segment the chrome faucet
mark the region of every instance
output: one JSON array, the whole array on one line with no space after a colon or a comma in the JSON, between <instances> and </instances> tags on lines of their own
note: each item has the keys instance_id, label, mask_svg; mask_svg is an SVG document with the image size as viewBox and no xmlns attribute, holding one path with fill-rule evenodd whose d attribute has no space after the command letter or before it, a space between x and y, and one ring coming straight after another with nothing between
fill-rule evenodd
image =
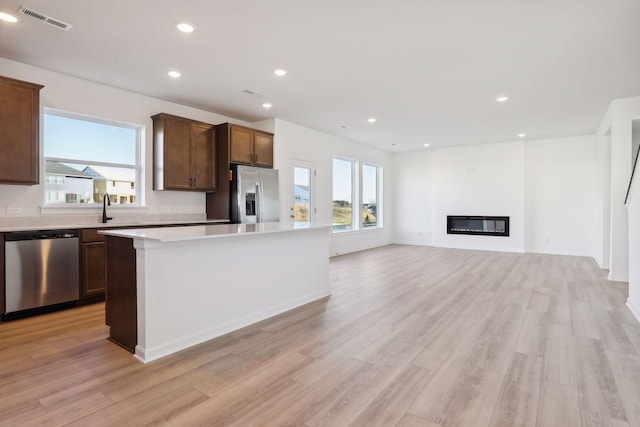
<instances>
[{"instance_id":1,"label":"chrome faucet","mask_svg":"<svg viewBox=\"0 0 640 427\"><path fill-rule=\"evenodd\" d=\"M109 194L105 192L103 196L103 208L102 219L102 223L106 223L113 218L107 216L106 209L107 203L109 206L111 205L110 198Z\"/></svg>"}]
</instances>

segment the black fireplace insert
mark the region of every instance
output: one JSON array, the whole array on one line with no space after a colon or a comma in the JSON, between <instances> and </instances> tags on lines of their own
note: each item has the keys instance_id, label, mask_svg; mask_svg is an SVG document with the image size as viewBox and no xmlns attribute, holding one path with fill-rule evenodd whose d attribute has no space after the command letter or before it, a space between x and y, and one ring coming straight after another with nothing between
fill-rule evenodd
<instances>
[{"instance_id":1,"label":"black fireplace insert","mask_svg":"<svg viewBox=\"0 0 640 427\"><path fill-rule=\"evenodd\" d=\"M509 216L447 216L447 234L483 235L488 236L509 236Z\"/></svg>"}]
</instances>

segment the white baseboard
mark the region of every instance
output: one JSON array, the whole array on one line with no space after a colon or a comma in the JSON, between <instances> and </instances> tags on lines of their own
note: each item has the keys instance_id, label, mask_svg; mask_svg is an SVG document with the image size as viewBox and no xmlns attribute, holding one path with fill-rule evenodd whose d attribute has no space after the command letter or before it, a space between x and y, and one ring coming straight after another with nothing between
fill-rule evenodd
<instances>
[{"instance_id":1,"label":"white baseboard","mask_svg":"<svg viewBox=\"0 0 640 427\"><path fill-rule=\"evenodd\" d=\"M628 298L626 304L626 305L639 323L640 321L640 310L639 310L635 307L634 306Z\"/></svg>"},{"instance_id":2,"label":"white baseboard","mask_svg":"<svg viewBox=\"0 0 640 427\"><path fill-rule=\"evenodd\" d=\"M353 253L384 246L391 244L392 243L386 242L385 242L377 244L353 248L348 248L338 252L333 252L328 256L332 257Z\"/></svg>"},{"instance_id":3,"label":"white baseboard","mask_svg":"<svg viewBox=\"0 0 640 427\"><path fill-rule=\"evenodd\" d=\"M160 358L232 332L262 321L285 312L331 295L330 290L324 290L288 302L256 313L252 313L241 318L235 319L215 327L200 331L162 345L150 348L145 348L139 345L136 346L134 357L144 363L147 363Z\"/></svg>"},{"instance_id":4,"label":"white baseboard","mask_svg":"<svg viewBox=\"0 0 640 427\"><path fill-rule=\"evenodd\" d=\"M628 282L628 276L618 275L612 275L611 272L610 272L607 278L611 281L626 282Z\"/></svg>"},{"instance_id":5,"label":"white baseboard","mask_svg":"<svg viewBox=\"0 0 640 427\"><path fill-rule=\"evenodd\" d=\"M432 243L424 241L400 240L402 241L394 241L393 244L403 245L420 246L433 246Z\"/></svg>"}]
</instances>

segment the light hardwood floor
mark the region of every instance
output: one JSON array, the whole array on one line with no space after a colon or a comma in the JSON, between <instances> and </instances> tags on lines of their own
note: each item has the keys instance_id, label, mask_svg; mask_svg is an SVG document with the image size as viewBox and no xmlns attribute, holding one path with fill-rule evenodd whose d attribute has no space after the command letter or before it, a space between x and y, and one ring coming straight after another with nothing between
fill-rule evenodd
<instances>
[{"instance_id":1,"label":"light hardwood floor","mask_svg":"<svg viewBox=\"0 0 640 427\"><path fill-rule=\"evenodd\" d=\"M0 426L139 426L143 425L200 426L443 426L640 426L640 325L624 305L627 285L609 281L590 258L528 254L500 253L393 245L331 259L332 297L149 364L140 364L127 352L107 341L101 304L0 324Z\"/></svg>"}]
</instances>

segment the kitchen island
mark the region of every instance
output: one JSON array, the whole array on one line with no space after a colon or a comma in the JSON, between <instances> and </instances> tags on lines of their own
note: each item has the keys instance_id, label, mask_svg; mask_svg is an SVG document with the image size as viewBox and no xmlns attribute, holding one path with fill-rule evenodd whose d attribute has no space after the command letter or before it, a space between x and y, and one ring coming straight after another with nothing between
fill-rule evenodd
<instances>
[{"instance_id":1,"label":"kitchen island","mask_svg":"<svg viewBox=\"0 0 640 427\"><path fill-rule=\"evenodd\" d=\"M112 230L99 232L106 235L107 255L107 280L106 319L110 329L110 340L133 352L138 359L146 363L249 325L329 295L329 246L330 226L313 226L300 229L280 222L259 224L233 224L147 229Z\"/></svg>"}]
</instances>

